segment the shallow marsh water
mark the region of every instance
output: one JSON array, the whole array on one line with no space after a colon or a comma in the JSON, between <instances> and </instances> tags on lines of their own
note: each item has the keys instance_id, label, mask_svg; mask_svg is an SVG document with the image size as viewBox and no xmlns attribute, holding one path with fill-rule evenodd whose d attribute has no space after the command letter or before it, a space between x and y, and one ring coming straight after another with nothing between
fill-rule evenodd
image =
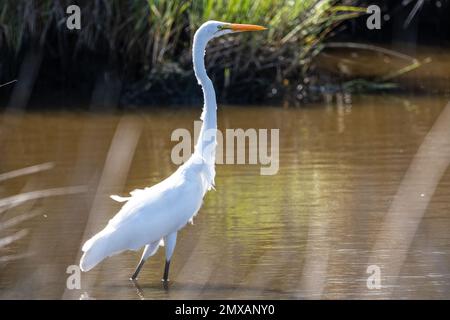
<instances>
[{"instance_id":1,"label":"shallow marsh water","mask_svg":"<svg viewBox=\"0 0 450 320\"><path fill-rule=\"evenodd\" d=\"M407 211L402 212L405 230L384 234L386 219L404 178L428 133L445 109L449 97L358 96L342 98L339 102L305 108L253 107L219 107L219 128L280 128L279 172L274 176L260 176L260 165L217 165L216 191L208 193L204 204L193 224L186 226L180 233L172 264L169 290L163 288L160 281L164 262L162 249L145 264L137 286L128 280L140 256L140 252L127 252L108 259L87 274L82 274L80 290L67 290L67 267L79 261L81 243L104 226L121 206L109 198L110 194L125 194L133 189L155 184L177 168L171 161L171 150L177 142L170 140L171 133L178 128L193 130L193 123L200 115L200 108L183 109L159 108L153 112L114 115L73 112L48 112L2 115L0 174L38 164L47 164L37 172L0 181L0 194L3 199L25 193L31 199L17 206L3 206L0 218L4 221L30 212L37 215L1 232L1 236L8 236L25 229L29 232L0 251L2 257L20 254L28 256L0 264L0 298L128 299L301 298L450 298L450 168L438 175L435 190L426 190L429 201L421 217L409 220ZM393 262L396 267L380 265L381 289L369 289L367 267L375 264L380 249L382 258ZM434 154L440 159L447 157L448 150L444 148ZM424 169L434 171L432 162ZM48 190L43 193L28 194L37 190ZM397 248L403 248L403 256L398 254Z\"/></svg>"}]
</instances>

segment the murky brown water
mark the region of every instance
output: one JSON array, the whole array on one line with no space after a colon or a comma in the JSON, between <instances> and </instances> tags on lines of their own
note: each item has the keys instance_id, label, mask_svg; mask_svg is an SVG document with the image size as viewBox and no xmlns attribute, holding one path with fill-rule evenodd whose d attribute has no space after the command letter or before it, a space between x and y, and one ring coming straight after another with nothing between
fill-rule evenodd
<instances>
[{"instance_id":1,"label":"murky brown water","mask_svg":"<svg viewBox=\"0 0 450 320\"><path fill-rule=\"evenodd\" d=\"M365 97L342 98L347 104L333 104L301 109L286 109L271 107L221 107L219 115L219 128L280 128L279 173L272 176L260 176L260 165L221 165L217 166L216 191L210 192L193 226L189 225L181 231L173 259L169 291L162 288L163 249L147 262L141 274L138 289L128 280L141 254L128 252L108 259L87 274L82 273L81 290L68 290L66 267L79 262L81 242L101 228L121 207L107 196L114 193L124 194L132 189L156 183L176 170L170 159L171 148L177 143L169 140L173 129L184 127L192 131L192 122L200 116L200 109L178 110L161 108L157 112L120 115L77 113L39 113L2 116L0 173L49 162L46 170L0 181L0 194L3 199L19 194L26 194L33 199L12 207L14 197L1 202L0 218L3 222L26 213L36 213L34 217L0 231L2 238L26 228L29 233L0 250L0 298L132 299L189 298L197 299L234 298L450 298L450 169L444 165L450 157L449 131L436 122L440 115L446 121L444 109L448 98ZM381 289L367 289L368 265L380 266ZM422 144L432 144L440 138L430 158ZM30 255L5 263L7 257L15 254ZM425 139L432 126L437 134ZM29 192L49 189L46 194Z\"/></svg>"}]
</instances>

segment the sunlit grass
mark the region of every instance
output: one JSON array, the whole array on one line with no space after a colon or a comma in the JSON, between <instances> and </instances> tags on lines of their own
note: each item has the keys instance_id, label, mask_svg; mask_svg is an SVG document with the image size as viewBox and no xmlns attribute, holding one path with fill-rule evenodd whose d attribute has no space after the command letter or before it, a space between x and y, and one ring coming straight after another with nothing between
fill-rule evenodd
<instances>
[{"instance_id":1,"label":"sunlit grass","mask_svg":"<svg viewBox=\"0 0 450 320\"><path fill-rule=\"evenodd\" d=\"M341 6L341 1L329 0L282 1L266 0L202 0L194 1L170 0L86 1L80 4L82 12L82 29L70 31L65 27L66 16L65 9L72 1L52 1L4 0L0 12L0 50L19 53L33 43L66 60L76 57L77 53L88 50L107 55L112 64L117 64L130 79L140 79L152 73L147 82L162 80L172 74L179 76L192 75L190 59L192 38L196 29L204 22L211 19L230 22L260 24L268 27L268 31L263 33L223 38L212 43L208 51L208 66L212 75L225 92L231 86L244 82L247 86L247 90L262 89L267 92L269 86L285 86L291 82L299 82L306 74L313 58L323 49L323 43L340 22L361 15L365 10L354 6Z\"/></svg>"}]
</instances>

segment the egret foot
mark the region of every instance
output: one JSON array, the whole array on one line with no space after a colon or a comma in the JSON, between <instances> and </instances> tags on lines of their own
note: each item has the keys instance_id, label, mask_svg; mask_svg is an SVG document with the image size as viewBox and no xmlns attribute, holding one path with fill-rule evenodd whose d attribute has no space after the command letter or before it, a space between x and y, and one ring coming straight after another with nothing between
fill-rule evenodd
<instances>
[{"instance_id":1,"label":"egret foot","mask_svg":"<svg viewBox=\"0 0 450 320\"><path fill-rule=\"evenodd\" d=\"M169 281L167 281L161 280L163 289L166 291L169 291Z\"/></svg>"},{"instance_id":2,"label":"egret foot","mask_svg":"<svg viewBox=\"0 0 450 320\"><path fill-rule=\"evenodd\" d=\"M143 291L139 285L137 281L130 278L130 279L134 286L136 290L137 294L141 300L145 300L144 294Z\"/></svg>"}]
</instances>

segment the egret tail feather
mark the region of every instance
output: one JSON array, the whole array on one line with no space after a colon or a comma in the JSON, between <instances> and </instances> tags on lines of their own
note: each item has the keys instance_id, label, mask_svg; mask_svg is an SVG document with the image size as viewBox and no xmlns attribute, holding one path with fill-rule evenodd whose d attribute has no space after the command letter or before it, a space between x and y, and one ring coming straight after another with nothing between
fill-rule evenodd
<instances>
[{"instance_id":1,"label":"egret tail feather","mask_svg":"<svg viewBox=\"0 0 450 320\"><path fill-rule=\"evenodd\" d=\"M84 253L80 261L80 269L85 272L90 270L107 257L111 256L122 251L124 251L116 247L117 242L110 238L113 237L114 239L114 231L107 227L87 241L85 243L82 248L82 250Z\"/></svg>"}]
</instances>

